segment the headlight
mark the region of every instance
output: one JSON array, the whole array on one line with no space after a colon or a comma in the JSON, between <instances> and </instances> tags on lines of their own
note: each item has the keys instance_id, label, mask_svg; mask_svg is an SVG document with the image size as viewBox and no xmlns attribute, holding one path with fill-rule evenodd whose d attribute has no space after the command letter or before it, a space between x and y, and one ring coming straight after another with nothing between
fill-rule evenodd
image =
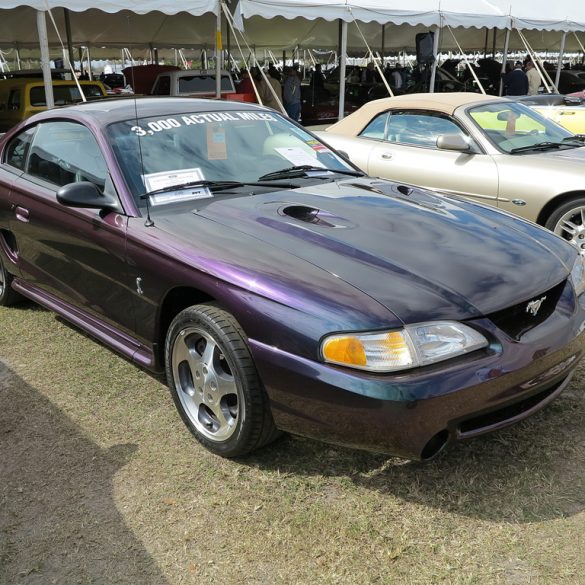
<instances>
[{"instance_id":1,"label":"headlight","mask_svg":"<svg viewBox=\"0 0 585 585\"><path fill-rule=\"evenodd\" d=\"M580 254L579 254L573 266L570 277L575 291L576 296L580 296L585 290L585 256Z\"/></svg>"},{"instance_id":2,"label":"headlight","mask_svg":"<svg viewBox=\"0 0 585 585\"><path fill-rule=\"evenodd\" d=\"M410 325L400 330L374 333L339 334L331 335L324 340L321 347L323 358L327 362L375 372L392 372L426 365L452 358L487 346L488 342L485 337L473 329L458 322L444 321Z\"/></svg>"}]
</instances>

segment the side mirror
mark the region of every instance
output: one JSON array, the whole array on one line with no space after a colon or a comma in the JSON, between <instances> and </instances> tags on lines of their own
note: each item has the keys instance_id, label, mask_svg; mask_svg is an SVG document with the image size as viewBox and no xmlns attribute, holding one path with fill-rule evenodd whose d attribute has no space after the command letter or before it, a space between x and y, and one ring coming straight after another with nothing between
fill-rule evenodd
<instances>
[{"instance_id":1,"label":"side mirror","mask_svg":"<svg viewBox=\"0 0 585 585\"><path fill-rule=\"evenodd\" d=\"M466 141L464 137L459 134L445 134L437 137L436 144L438 149L446 150L450 150L462 152L471 152L472 150L470 144Z\"/></svg>"},{"instance_id":2,"label":"side mirror","mask_svg":"<svg viewBox=\"0 0 585 585\"><path fill-rule=\"evenodd\" d=\"M60 188L57 192L57 201L65 206L83 208L98 209L119 210L118 202L113 197L101 193L97 186L93 183L85 181L68 184Z\"/></svg>"},{"instance_id":3,"label":"side mirror","mask_svg":"<svg viewBox=\"0 0 585 585\"><path fill-rule=\"evenodd\" d=\"M503 110L505 111L500 111L497 115L497 120L502 121L508 121L512 118L517 119L518 115L510 110L507 111ZM528 100L523 100L521 101L525 102Z\"/></svg>"}]
</instances>

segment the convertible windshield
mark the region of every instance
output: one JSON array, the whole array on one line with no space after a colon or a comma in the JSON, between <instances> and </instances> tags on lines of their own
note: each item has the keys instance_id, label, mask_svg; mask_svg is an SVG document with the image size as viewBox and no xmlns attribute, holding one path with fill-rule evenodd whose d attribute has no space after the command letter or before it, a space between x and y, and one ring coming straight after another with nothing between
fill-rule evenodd
<instances>
[{"instance_id":1,"label":"convertible windshield","mask_svg":"<svg viewBox=\"0 0 585 585\"><path fill-rule=\"evenodd\" d=\"M502 101L473 107L468 110L468 114L495 146L504 152L511 153L541 152L553 144L556 145L560 144L559 148L573 148L579 146L577 140L573 143L569 139L574 136L568 131L525 105L508 101Z\"/></svg>"},{"instance_id":2,"label":"convertible windshield","mask_svg":"<svg viewBox=\"0 0 585 585\"><path fill-rule=\"evenodd\" d=\"M139 205L144 205L144 194L164 191L164 197L156 197L150 200L152 205L213 196L212 191L205 186L212 182L237 182L242 186L247 183L253 183L266 176L290 168L310 168L312 172L298 173L295 178L311 179L323 175L335 176L332 171L357 173L354 169L314 137L275 112L242 110L238 111L226 111L185 113L162 117L140 118L113 124L108 129L114 152L124 173L127 183ZM277 189L279 184L266 183L265 189ZM183 186L194 184L202 188L187 190Z\"/></svg>"}]
</instances>

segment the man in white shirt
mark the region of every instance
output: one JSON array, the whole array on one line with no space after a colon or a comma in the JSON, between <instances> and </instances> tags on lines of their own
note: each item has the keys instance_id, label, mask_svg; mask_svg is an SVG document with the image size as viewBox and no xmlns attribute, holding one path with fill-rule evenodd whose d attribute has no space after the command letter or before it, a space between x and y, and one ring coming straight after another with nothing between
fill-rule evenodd
<instances>
[{"instance_id":1,"label":"man in white shirt","mask_svg":"<svg viewBox=\"0 0 585 585\"><path fill-rule=\"evenodd\" d=\"M528 80L528 95L534 95L538 94L538 91L541 84L541 80L540 75L533 62L529 60L526 64L526 73Z\"/></svg>"}]
</instances>

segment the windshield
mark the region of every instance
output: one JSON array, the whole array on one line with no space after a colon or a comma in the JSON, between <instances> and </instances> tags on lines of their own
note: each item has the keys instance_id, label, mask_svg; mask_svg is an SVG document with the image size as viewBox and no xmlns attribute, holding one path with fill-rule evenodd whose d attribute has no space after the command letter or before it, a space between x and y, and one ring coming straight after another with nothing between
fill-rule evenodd
<instances>
[{"instance_id":1,"label":"windshield","mask_svg":"<svg viewBox=\"0 0 585 585\"><path fill-rule=\"evenodd\" d=\"M561 143L572 136L570 132L526 106L518 103L504 101L472 107L467 110L469 115L493 144L503 152L510 153L515 149L536 146L544 142L553 143ZM567 148L571 147L571 143L567 143Z\"/></svg>"},{"instance_id":2,"label":"windshield","mask_svg":"<svg viewBox=\"0 0 585 585\"><path fill-rule=\"evenodd\" d=\"M199 181L226 181L249 182L257 181L270 173L293 167L323 167L322 173L314 169L308 176L327 175L327 170L356 171L314 137L275 112L241 110L209 112L184 113L161 117L140 118L112 124L108 130L113 149L131 191L139 205L145 204L141 196L149 192ZM207 190L193 191L192 199L211 195ZM190 196L177 190L176 201ZM167 192L163 201L172 202L174 197Z\"/></svg>"}]
</instances>

